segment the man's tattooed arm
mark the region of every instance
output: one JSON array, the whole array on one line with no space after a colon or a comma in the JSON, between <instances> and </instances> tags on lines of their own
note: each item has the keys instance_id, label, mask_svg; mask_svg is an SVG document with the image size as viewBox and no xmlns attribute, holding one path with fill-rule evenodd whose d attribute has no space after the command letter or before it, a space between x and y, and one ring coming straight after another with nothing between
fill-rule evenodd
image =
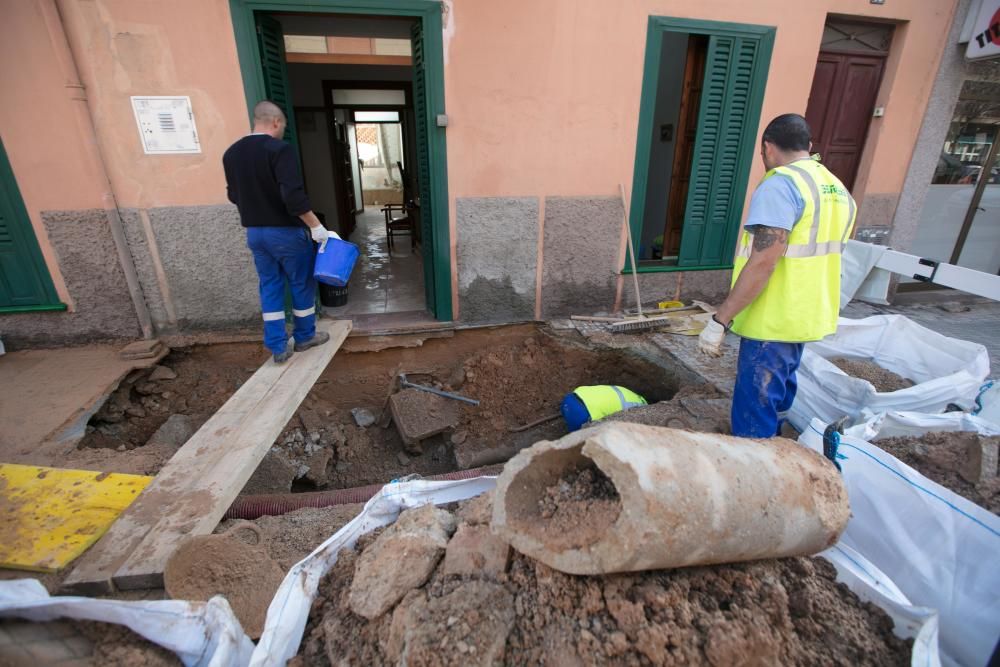
<instances>
[{"instance_id":1,"label":"man's tattooed arm","mask_svg":"<svg viewBox=\"0 0 1000 667\"><path fill-rule=\"evenodd\" d=\"M754 231L753 246L753 250L758 252L766 250L777 244L787 245L788 231L784 229L772 227L760 226Z\"/></svg>"}]
</instances>

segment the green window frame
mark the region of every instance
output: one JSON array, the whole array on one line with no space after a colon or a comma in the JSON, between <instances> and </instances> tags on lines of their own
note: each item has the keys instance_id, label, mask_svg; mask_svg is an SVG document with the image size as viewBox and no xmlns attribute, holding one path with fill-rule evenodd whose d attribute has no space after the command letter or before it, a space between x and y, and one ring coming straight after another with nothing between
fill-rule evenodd
<instances>
[{"instance_id":1,"label":"green window frame","mask_svg":"<svg viewBox=\"0 0 1000 667\"><path fill-rule=\"evenodd\" d=\"M0 139L0 314L45 311L64 311L68 307L60 302L46 265L1 138Z\"/></svg>"},{"instance_id":2,"label":"green window frame","mask_svg":"<svg viewBox=\"0 0 1000 667\"><path fill-rule=\"evenodd\" d=\"M707 35L709 42L689 189L679 257L675 264L659 260L639 261L638 273L731 269L750 169L756 150L756 139L776 28L768 26L650 16L648 24L629 221L633 239L641 239L649 177L649 164L662 46L665 33L682 33ZM630 273L635 269L627 252L622 273Z\"/></svg>"},{"instance_id":3,"label":"green window frame","mask_svg":"<svg viewBox=\"0 0 1000 667\"><path fill-rule=\"evenodd\" d=\"M426 262L425 283L430 286L428 305L438 320L449 321L453 318L446 142L445 129L437 125L437 115L445 113L442 14L443 4L436 0L229 0L240 68L249 112L257 101L266 97L265 81L261 69L255 12L284 12L329 13L408 17L418 19L423 48L422 58L426 101L423 115L416 120L425 133L428 165L431 181L427 190L421 185L422 222L425 201L430 212L426 225L433 228L430 247L432 262Z\"/></svg>"}]
</instances>

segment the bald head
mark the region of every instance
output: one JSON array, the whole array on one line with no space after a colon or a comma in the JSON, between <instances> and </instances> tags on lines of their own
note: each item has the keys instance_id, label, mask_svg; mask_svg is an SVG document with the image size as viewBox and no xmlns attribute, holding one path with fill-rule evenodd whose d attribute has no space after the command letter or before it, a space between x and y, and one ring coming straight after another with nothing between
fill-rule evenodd
<instances>
[{"instance_id":1,"label":"bald head","mask_svg":"<svg viewBox=\"0 0 1000 667\"><path fill-rule=\"evenodd\" d=\"M253 111L255 133L265 133L279 139L283 137L286 124L286 118L284 113L280 107L271 101L265 100L256 104Z\"/></svg>"}]
</instances>

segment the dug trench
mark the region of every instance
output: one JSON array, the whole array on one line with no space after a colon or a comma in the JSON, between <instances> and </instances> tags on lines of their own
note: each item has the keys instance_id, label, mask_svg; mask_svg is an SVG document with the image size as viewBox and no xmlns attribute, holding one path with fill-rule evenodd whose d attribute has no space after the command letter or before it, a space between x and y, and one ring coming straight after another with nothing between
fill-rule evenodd
<instances>
[{"instance_id":1,"label":"dug trench","mask_svg":"<svg viewBox=\"0 0 1000 667\"><path fill-rule=\"evenodd\" d=\"M407 340L408 347L386 347L385 340L350 339L329 364L243 490L248 495L350 488L383 483L409 475L432 476L504 461L519 450L540 440L557 438L566 433L561 417L523 428L558 412L562 398L579 385L616 384L638 391L651 403L669 400L683 387L670 361L658 356L643 357L630 351L594 347L571 332L558 332L532 324L450 332L424 340ZM86 469L153 475L267 358L266 352L256 344L224 344L176 349L159 364L163 368L139 371L126 378L92 419L80 444L63 460L49 464ZM410 389L415 401L399 410L419 411L446 425L443 430L416 443L405 443L396 425L378 419L391 414L387 400L401 372L410 381L479 400L478 407ZM681 394L688 396L711 390L688 377Z\"/></svg>"}]
</instances>

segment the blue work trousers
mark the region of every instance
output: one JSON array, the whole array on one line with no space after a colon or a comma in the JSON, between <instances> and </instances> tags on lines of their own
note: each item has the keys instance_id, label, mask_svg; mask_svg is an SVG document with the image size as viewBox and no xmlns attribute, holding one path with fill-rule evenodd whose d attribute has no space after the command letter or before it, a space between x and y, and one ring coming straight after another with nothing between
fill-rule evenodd
<instances>
[{"instance_id":1,"label":"blue work trousers","mask_svg":"<svg viewBox=\"0 0 1000 667\"><path fill-rule=\"evenodd\" d=\"M285 351L287 340L285 325L285 283L289 284L292 297L294 322L293 336L296 343L306 342L315 336L315 311L316 283L314 276L316 249L308 231L299 227L247 227L247 244L252 253L259 278L259 288L264 328L264 344L275 355Z\"/></svg>"},{"instance_id":2,"label":"blue work trousers","mask_svg":"<svg viewBox=\"0 0 1000 667\"><path fill-rule=\"evenodd\" d=\"M759 341L743 338L740 344L731 416L733 435L754 438L769 438L779 434L782 423L795 398L797 388L796 373L800 363L804 345L800 343L772 342Z\"/></svg>"}]
</instances>

